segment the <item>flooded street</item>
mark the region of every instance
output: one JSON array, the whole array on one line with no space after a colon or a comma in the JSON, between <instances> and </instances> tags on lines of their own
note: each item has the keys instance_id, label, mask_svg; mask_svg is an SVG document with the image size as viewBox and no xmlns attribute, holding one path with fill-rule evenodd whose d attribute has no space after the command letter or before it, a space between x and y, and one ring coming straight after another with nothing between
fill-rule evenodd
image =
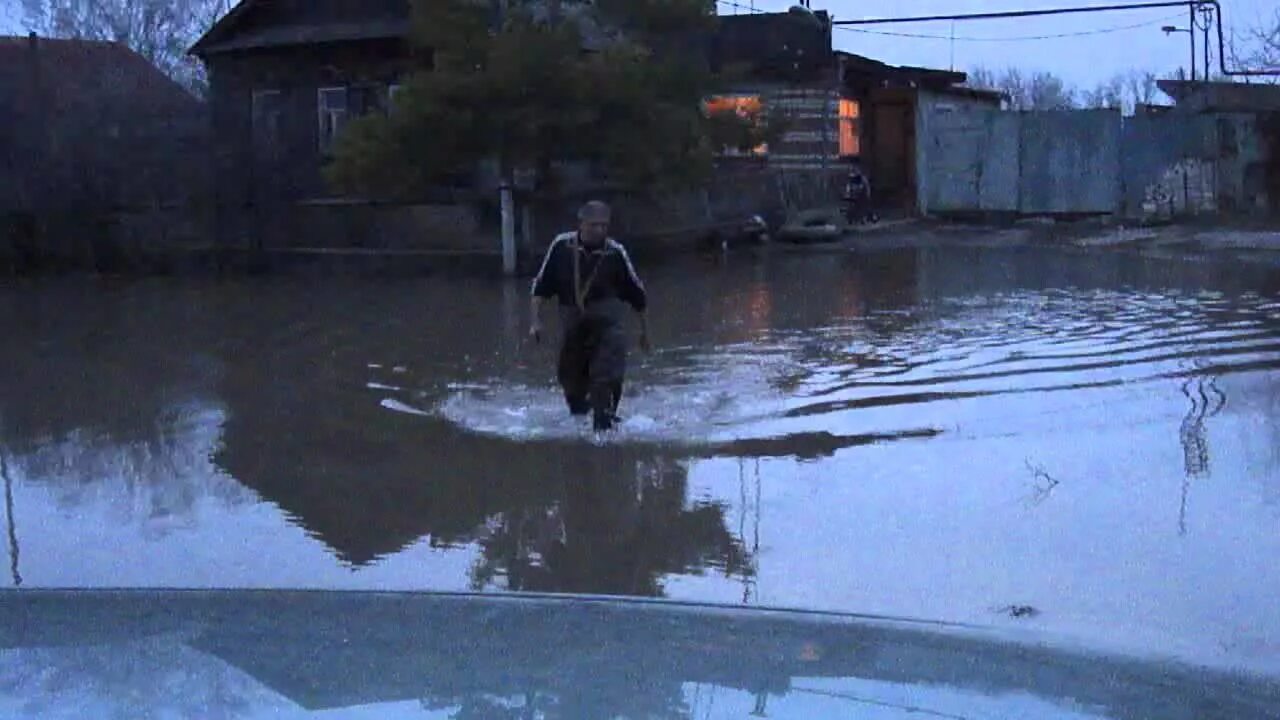
<instances>
[{"instance_id":1,"label":"flooded street","mask_svg":"<svg viewBox=\"0 0 1280 720\"><path fill-rule=\"evenodd\" d=\"M1280 672L1280 271L1208 259L962 247L847 253L742 255L640 263L651 295L654 355L633 354L620 432L602 443L565 413L553 382L554 348L527 341L527 284L484 279L191 281L7 280L0 287L0 454L5 484L8 582L23 587L315 588L626 594L718 603L801 607L1031 628L1097 645Z\"/></svg>"}]
</instances>

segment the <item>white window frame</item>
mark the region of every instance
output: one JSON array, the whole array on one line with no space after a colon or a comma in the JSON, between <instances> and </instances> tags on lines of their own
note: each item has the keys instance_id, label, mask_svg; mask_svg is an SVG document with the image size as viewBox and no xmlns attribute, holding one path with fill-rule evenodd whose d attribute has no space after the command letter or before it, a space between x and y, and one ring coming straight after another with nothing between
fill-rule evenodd
<instances>
[{"instance_id":1,"label":"white window frame","mask_svg":"<svg viewBox=\"0 0 1280 720\"><path fill-rule=\"evenodd\" d=\"M317 116L318 146L322 154L327 154L332 151L332 147L343 127L350 118L349 98L349 86L326 86L318 88L316 93L317 105ZM343 100L341 109L327 107L325 102L326 94L340 92Z\"/></svg>"}]
</instances>

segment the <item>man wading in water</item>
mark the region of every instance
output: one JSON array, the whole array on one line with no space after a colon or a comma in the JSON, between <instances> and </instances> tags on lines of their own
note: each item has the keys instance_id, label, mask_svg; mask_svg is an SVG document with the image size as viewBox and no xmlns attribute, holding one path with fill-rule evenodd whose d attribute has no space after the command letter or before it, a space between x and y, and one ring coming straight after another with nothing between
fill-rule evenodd
<instances>
[{"instance_id":1,"label":"man wading in water","mask_svg":"<svg viewBox=\"0 0 1280 720\"><path fill-rule=\"evenodd\" d=\"M562 331L558 375L570 412L577 417L592 412L595 431L612 429L618 419L616 413L622 394L627 349L623 323L628 304L639 316L641 328L640 344L643 351L649 352L646 292L624 247L608 236L611 214L609 205L593 200L578 210L579 230L556 237L548 250L533 284L531 337L539 342L542 332L540 312L544 300L558 297Z\"/></svg>"}]
</instances>

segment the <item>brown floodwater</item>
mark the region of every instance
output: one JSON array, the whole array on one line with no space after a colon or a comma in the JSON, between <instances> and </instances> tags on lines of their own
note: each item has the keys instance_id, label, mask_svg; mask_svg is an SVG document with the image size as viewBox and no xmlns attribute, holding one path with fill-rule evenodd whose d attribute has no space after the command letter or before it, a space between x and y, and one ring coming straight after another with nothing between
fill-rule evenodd
<instances>
[{"instance_id":1,"label":"brown floodwater","mask_svg":"<svg viewBox=\"0 0 1280 720\"><path fill-rule=\"evenodd\" d=\"M129 281L77 278L0 281L0 462L4 483L8 583L25 587L317 588L621 594L737 604L815 608L1029 627L1090 642L1253 667L1280 666L1280 271L1208 257L1076 253L1040 248L933 247L875 252L736 254L641 263L652 297L655 353L633 354L620 432L601 440L565 414L553 383L554 349L527 342L527 284L472 276L393 280L323 278Z\"/></svg>"}]
</instances>

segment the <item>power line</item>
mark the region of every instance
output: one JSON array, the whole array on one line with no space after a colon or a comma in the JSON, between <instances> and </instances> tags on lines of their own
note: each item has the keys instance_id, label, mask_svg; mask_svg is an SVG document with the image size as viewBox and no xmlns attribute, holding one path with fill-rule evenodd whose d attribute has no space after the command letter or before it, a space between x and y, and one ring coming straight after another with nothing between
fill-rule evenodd
<instances>
[{"instance_id":1,"label":"power line","mask_svg":"<svg viewBox=\"0 0 1280 720\"><path fill-rule=\"evenodd\" d=\"M1108 5L1049 8L1033 10L1010 11L948 15L921 16L836 21L832 24L840 26L947 21L961 21L1001 19L1131 10L1173 7L1184 8L1209 4L1208 0L1166 0L1161 2L1142 2Z\"/></svg>"},{"instance_id":2,"label":"power line","mask_svg":"<svg viewBox=\"0 0 1280 720\"><path fill-rule=\"evenodd\" d=\"M717 0L718 4L740 9L746 10L752 13L759 14L764 14L768 11L729 0Z\"/></svg>"},{"instance_id":3,"label":"power line","mask_svg":"<svg viewBox=\"0 0 1280 720\"><path fill-rule=\"evenodd\" d=\"M845 26L836 26L842 30L863 34L922 39L949 40L972 42L1005 42L1034 41L1107 34L1147 27L1183 16L1179 14L1134 24L1066 33L1002 37L980 37L927 34L869 30Z\"/></svg>"},{"instance_id":4,"label":"power line","mask_svg":"<svg viewBox=\"0 0 1280 720\"><path fill-rule=\"evenodd\" d=\"M1147 27L1183 16L1178 14L1134 24L1067 33L1023 36L999 37L973 37L885 31L876 31L852 27L836 22L832 24L838 29L863 34L919 39L953 40L971 42L1010 42L1046 40L1106 34ZM763 14L767 11L741 4L732 0L716 0L720 4L738 9L744 9L757 14ZM1167 3L1156 7L1168 6Z\"/></svg>"}]
</instances>

